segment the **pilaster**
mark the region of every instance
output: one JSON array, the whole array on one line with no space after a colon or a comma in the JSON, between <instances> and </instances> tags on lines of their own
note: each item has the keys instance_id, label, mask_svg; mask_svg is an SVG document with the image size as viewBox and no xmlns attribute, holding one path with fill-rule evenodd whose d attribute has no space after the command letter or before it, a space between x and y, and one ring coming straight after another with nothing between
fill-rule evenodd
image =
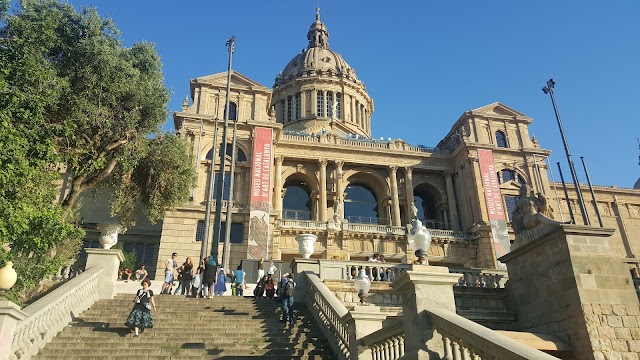
<instances>
[{"instance_id":1,"label":"pilaster","mask_svg":"<svg viewBox=\"0 0 640 360\"><path fill-rule=\"evenodd\" d=\"M282 165L284 160L284 156L277 156L274 158L275 164L275 205L275 209L278 213L278 217L282 218L283 197L282 192Z\"/></svg>"},{"instance_id":2,"label":"pilaster","mask_svg":"<svg viewBox=\"0 0 640 360\"><path fill-rule=\"evenodd\" d=\"M460 231L460 224L459 224L457 208L456 204L457 204L454 191L452 178L453 172L451 171L446 171L444 174L446 185L447 196L448 202L448 206L451 224L452 224L453 230Z\"/></svg>"},{"instance_id":3,"label":"pilaster","mask_svg":"<svg viewBox=\"0 0 640 360\"><path fill-rule=\"evenodd\" d=\"M323 222L327 221L326 217L327 213L327 186L326 170L327 160L322 158L319 162L319 179L320 183L319 200L319 218L318 220Z\"/></svg>"},{"instance_id":4,"label":"pilaster","mask_svg":"<svg viewBox=\"0 0 640 360\"><path fill-rule=\"evenodd\" d=\"M409 211L414 203L413 185L412 174L413 169L409 167L405 167L405 185L406 203L406 207L407 211L405 211L407 216L406 223L409 224L413 220L412 217L411 211Z\"/></svg>"},{"instance_id":5,"label":"pilaster","mask_svg":"<svg viewBox=\"0 0 640 360\"><path fill-rule=\"evenodd\" d=\"M383 322L387 317L387 314L381 312L379 306L371 306L355 305L340 321L348 325L349 335L349 339L351 359L364 360L372 360L373 357L370 349L363 349L360 347L362 338L382 328Z\"/></svg>"},{"instance_id":6,"label":"pilaster","mask_svg":"<svg viewBox=\"0 0 640 360\"><path fill-rule=\"evenodd\" d=\"M392 210L392 225L397 227L401 226L400 215L399 201L397 179L397 166L389 166L389 177L391 185Z\"/></svg>"}]
</instances>

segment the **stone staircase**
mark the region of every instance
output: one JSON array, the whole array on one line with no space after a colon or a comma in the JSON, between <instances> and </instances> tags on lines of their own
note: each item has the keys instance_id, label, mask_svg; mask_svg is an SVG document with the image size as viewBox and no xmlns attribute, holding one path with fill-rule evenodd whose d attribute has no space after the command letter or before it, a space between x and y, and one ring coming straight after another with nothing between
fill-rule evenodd
<instances>
[{"instance_id":1,"label":"stone staircase","mask_svg":"<svg viewBox=\"0 0 640 360\"><path fill-rule=\"evenodd\" d=\"M120 294L111 300L99 300L59 334L36 355L34 359L137 359L243 359L258 358L281 359L336 359L322 332L301 302L295 304L296 324L290 325L281 323L279 304L272 300L224 296L211 299L197 299L180 296L161 295L155 297L158 310L154 315L154 328L148 329L135 338L123 324L133 305L133 295Z\"/></svg>"}]
</instances>

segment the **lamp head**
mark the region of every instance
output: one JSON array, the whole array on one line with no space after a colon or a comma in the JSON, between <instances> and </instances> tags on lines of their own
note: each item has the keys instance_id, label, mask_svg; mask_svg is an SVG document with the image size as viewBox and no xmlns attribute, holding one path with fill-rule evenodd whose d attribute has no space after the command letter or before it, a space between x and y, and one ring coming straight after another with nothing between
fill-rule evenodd
<instances>
[{"instance_id":1,"label":"lamp head","mask_svg":"<svg viewBox=\"0 0 640 360\"><path fill-rule=\"evenodd\" d=\"M360 269L358 276L354 280L354 285L357 292L361 300L361 304L365 303L370 289L371 283L369 278L364 269Z\"/></svg>"}]
</instances>

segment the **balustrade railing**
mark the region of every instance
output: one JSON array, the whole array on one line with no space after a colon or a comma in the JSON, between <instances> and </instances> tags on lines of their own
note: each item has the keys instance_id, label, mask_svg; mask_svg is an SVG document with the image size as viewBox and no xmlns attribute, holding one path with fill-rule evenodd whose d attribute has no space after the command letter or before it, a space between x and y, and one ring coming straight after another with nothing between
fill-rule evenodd
<instances>
[{"instance_id":1,"label":"balustrade railing","mask_svg":"<svg viewBox=\"0 0 640 360\"><path fill-rule=\"evenodd\" d=\"M364 224L360 223L344 223L344 229L351 231L363 232L374 233L382 233L402 236L406 234L406 231L404 227L397 227L385 225Z\"/></svg>"},{"instance_id":2,"label":"balustrade railing","mask_svg":"<svg viewBox=\"0 0 640 360\"><path fill-rule=\"evenodd\" d=\"M467 241L473 239L473 235L461 232L451 230L447 230L433 229L428 228L430 235L435 238L441 237L439 238L453 238L456 240L465 240Z\"/></svg>"},{"instance_id":3,"label":"balustrade railing","mask_svg":"<svg viewBox=\"0 0 640 360\"><path fill-rule=\"evenodd\" d=\"M504 288L505 285L508 279L508 272L505 270L473 268L449 268L450 273L457 273L461 274L462 280L457 283L456 286L478 287L495 288Z\"/></svg>"},{"instance_id":4,"label":"balustrade railing","mask_svg":"<svg viewBox=\"0 0 640 360\"><path fill-rule=\"evenodd\" d=\"M371 281L393 281L397 277L407 270L411 268L411 264L404 264L380 262L365 262L351 261L345 265L346 268L344 273L347 277L343 280L352 280L356 278L360 269L364 269L370 280Z\"/></svg>"},{"instance_id":5,"label":"balustrade railing","mask_svg":"<svg viewBox=\"0 0 640 360\"><path fill-rule=\"evenodd\" d=\"M292 210L287 209L283 209L282 214L282 218L284 219L295 220L311 220L315 221L315 214L310 211Z\"/></svg>"},{"instance_id":6,"label":"balustrade railing","mask_svg":"<svg viewBox=\"0 0 640 360\"><path fill-rule=\"evenodd\" d=\"M28 316L17 324L14 334L9 360L28 360L43 347L77 315L91 306L98 298L98 277L104 268L94 267L77 276L25 308L23 310Z\"/></svg>"},{"instance_id":7,"label":"balustrade railing","mask_svg":"<svg viewBox=\"0 0 640 360\"><path fill-rule=\"evenodd\" d=\"M323 222L308 220L300 220L282 219L278 221L278 226L282 228L290 228L310 230L327 230L327 223Z\"/></svg>"},{"instance_id":8,"label":"balustrade railing","mask_svg":"<svg viewBox=\"0 0 640 360\"><path fill-rule=\"evenodd\" d=\"M327 286L320 279L317 275L311 272L304 271L308 285L305 299L306 305L312 314L327 338L331 347L340 359L350 359L349 342L349 334L347 325L341 322L342 317L346 315L348 311L344 305L338 300Z\"/></svg>"},{"instance_id":9,"label":"balustrade railing","mask_svg":"<svg viewBox=\"0 0 640 360\"><path fill-rule=\"evenodd\" d=\"M404 342L405 338L404 331L404 325L403 321L397 321L397 322L374 332L366 336L361 339L362 347L369 349L373 360L395 360L404 356L405 351Z\"/></svg>"},{"instance_id":10,"label":"balustrade railing","mask_svg":"<svg viewBox=\"0 0 640 360\"><path fill-rule=\"evenodd\" d=\"M532 359L543 360L557 360L557 358L519 342L449 311L438 309L427 310L436 330L442 337L444 352L444 359L451 360L501 360L505 359L514 360L528 360Z\"/></svg>"}]
</instances>

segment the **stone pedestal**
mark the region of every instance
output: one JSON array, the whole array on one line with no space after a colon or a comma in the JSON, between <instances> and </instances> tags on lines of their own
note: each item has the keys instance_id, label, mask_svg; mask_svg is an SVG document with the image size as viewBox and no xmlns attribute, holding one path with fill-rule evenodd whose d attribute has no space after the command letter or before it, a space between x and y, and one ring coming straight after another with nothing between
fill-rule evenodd
<instances>
[{"instance_id":1,"label":"stone pedestal","mask_svg":"<svg viewBox=\"0 0 640 360\"><path fill-rule=\"evenodd\" d=\"M116 294L116 284L120 263L124 260L124 256L121 250L111 249L100 249L92 248L85 250L87 254L86 269L88 269L96 266L104 268L103 272L98 276L98 290L99 298L112 299Z\"/></svg>"},{"instance_id":2,"label":"stone pedestal","mask_svg":"<svg viewBox=\"0 0 640 360\"><path fill-rule=\"evenodd\" d=\"M359 346L362 338L382 328L383 322L388 315L380 312L380 306L371 306L355 305L341 320L348 325L349 333L350 354L352 359L365 360L370 360L373 358L370 349L364 349L360 350Z\"/></svg>"},{"instance_id":3,"label":"stone pedestal","mask_svg":"<svg viewBox=\"0 0 640 360\"><path fill-rule=\"evenodd\" d=\"M571 345L573 358L583 360L593 360L637 358L637 354L640 350L640 305L628 267L615 255L616 251L610 245L608 237L614 233L613 229L563 224L550 234L529 243L500 258L508 266L507 298L517 316L516 330L527 331L558 336Z\"/></svg>"},{"instance_id":4,"label":"stone pedestal","mask_svg":"<svg viewBox=\"0 0 640 360\"><path fill-rule=\"evenodd\" d=\"M320 274L320 265L318 259L313 259L295 258L291 264L292 273L294 274L294 280L296 283L296 287L294 293L294 298L299 302L303 302L304 289L307 289L306 278L300 274L305 271L310 271L319 276Z\"/></svg>"},{"instance_id":5,"label":"stone pedestal","mask_svg":"<svg viewBox=\"0 0 640 360\"><path fill-rule=\"evenodd\" d=\"M395 281L391 283L391 287L402 295L404 328L405 332L405 355L403 359L419 360L432 359L441 359L444 354L441 336L434 332L434 326L424 309L443 309L455 313L456 309L453 291L453 286L459 278L459 274L450 274L448 268L436 266L413 265L411 269L401 274Z\"/></svg>"},{"instance_id":6,"label":"stone pedestal","mask_svg":"<svg viewBox=\"0 0 640 360\"><path fill-rule=\"evenodd\" d=\"M11 352L13 338L15 329L18 323L19 322L27 317L27 314L22 311L19 306L12 302L7 300L0 300L0 359L8 359Z\"/></svg>"}]
</instances>

